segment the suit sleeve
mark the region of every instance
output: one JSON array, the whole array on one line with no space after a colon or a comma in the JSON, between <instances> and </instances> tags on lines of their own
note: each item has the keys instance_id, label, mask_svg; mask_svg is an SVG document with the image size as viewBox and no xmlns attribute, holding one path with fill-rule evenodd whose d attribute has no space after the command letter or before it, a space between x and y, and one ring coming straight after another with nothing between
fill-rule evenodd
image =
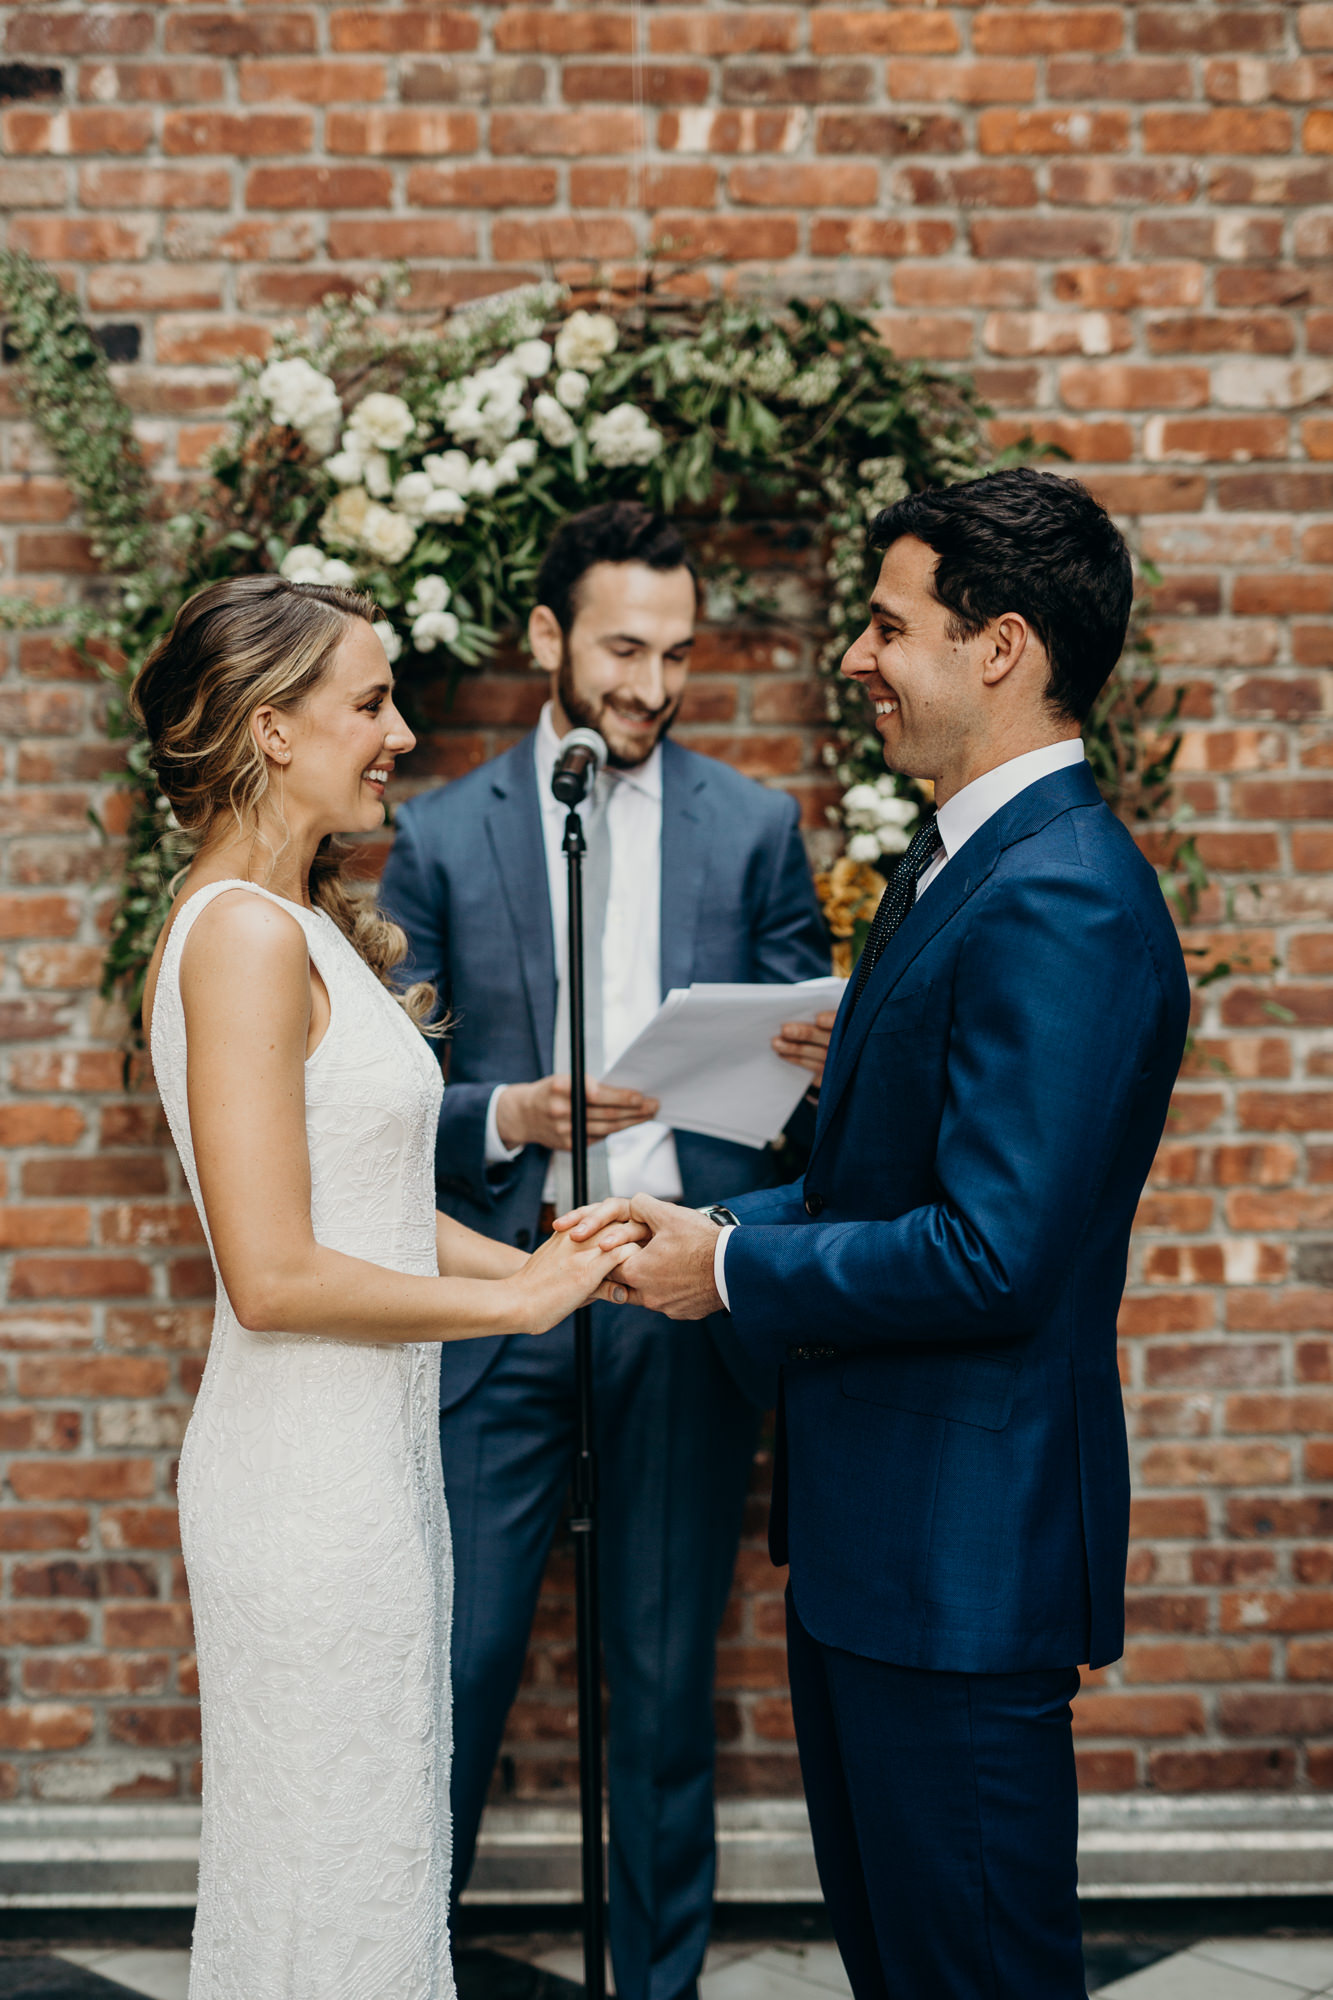
<instances>
[{"instance_id":1,"label":"suit sleeve","mask_svg":"<svg viewBox=\"0 0 1333 2000\"><path fill-rule=\"evenodd\" d=\"M452 1000L449 958L447 885L442 869L430 861L409 804L398 811L394 839L379 890L380 906L406 931L410 953L402 968L408 981L425 980L436 987L435 1019L447 1012ZM439 1183L453 1182L481 1207L490 1208L508 1187L509 1171L487 1172L485 1157L486 1120L491 1094L505 1079L451 1083L444 1091L436 1134L436 1178Z\"/></svg>"},{"instance_id":2,"label":"suit sleeve","mask_svg":"<svg viewBox=\"0 0 1333 2000\"><path fill-rule=\"evenodd\" d=\"M1163 989L1141 928L1111 888L1088 871L1070 869L1022 879L1000 878L984 891L957 960L944 1106L934 1165L939 1199L890 1219L743 1225L728 1244L726 1269L734 1331L754 1357L778 1361L814 1327L840 1351L871 1350L897 1343L1020 1339L1034 1327L1064 1277L1132 1113L1137 1079L1164 1029ZM877 1162L871 1152L855 1166L872 1201ZM875 1059L872 1033L858 1065Z\"/></svg>"},{"instance_id":3,"label":"suit sleeve","mask_svg":"<svg viewBox=\"0 0 1333 2000\"><path fill-rule=\"evenodd\" d=\"M774 842L773 866L753 942L754 977L757 983L792 983L829 973L831 961L829 937L817 897L799 824L799 808L796 799L783 795L781 823Z\"/></svg>"}]
</instances>

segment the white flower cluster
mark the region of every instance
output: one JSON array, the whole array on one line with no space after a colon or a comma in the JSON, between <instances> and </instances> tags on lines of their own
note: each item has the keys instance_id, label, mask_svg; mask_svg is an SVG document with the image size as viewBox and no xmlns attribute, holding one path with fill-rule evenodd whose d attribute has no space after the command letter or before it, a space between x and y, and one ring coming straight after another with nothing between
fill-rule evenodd
<instances>
[{"instance_id":1,"label":"white flower cluster","mask_svg":"<svg viewBox=\"0 0 1333 2000\"><path fill-rule=\"evenodd\" d=\"M342 417L342 407L334 382L304 358L294 357L270 362L258 376L258 391L268 405L274 424L295 429L315 454L323 459L332 449Z\"/></svg>"},{"instance_id":2,"label":"white flower cluster","mask_svg":"<svg viewBox=\"0 0 1333 2000\"><path fill-rule=\"evenodd\" d=\"M587 375L595 373L618 347L618 330L614 319L606 313L590 313L580 308L566 319L555 341L555 358L562 369L577 370Z\"/></svg>"},{"instance_id":3,"label":"white flower cluster","mask_svg":"<svg viewBox=\"0 0 1333 2000\"><path fill-rule=\"evenodd\" d=\"M652 426L643 410L634 405L623 403L593 417L588 423L587 434L593 459L609 467L644 466L657 457L664 446L662 433Z\"/></svg>"},{"instance_id":4,"label":"white flower cluster","mask_svg":"<svg viewBox=\"0 0 1333 2000\"><path fill-rule=\"evenodd\" d=\"M355 587L356 575L351 565L341 559L330 557L317 545L301 544L289 550L280 564L279 574L289 581L297 583L317 583Z\"/></svg>"},{"instance_id":5,"label":"white flower cluster","mask_svg":"<svg viewBox=\"0 0 1333 2000\"><path fill-rule=\"evenodd\" d=\"M392 665L401 655L403 648L402 639L392 624L387 620L380 620L375 622L372 628L383 645L387 660Z\"/></svg>"},{"instance_id":6,"label":"white flower cluster","mask_svg":"<svg viewBox=\"0 0 1333 2000\"><path fill-rule=\"evenodd\" d=\"M461 443L478 445L485 454L495 458L518 432L524 419L523 398L529 382L543 377L551 366L552 348L544 339L533 338L522 341L498 362L449 385L439 399L446 430Z\"/></svg>"},{"instance_id":7,"label":"white flower cluster","mask_svg":"<svg viewBox=\"0 0 1333 2000\"><path fill-rule=\"evenodd\" d=\"M412 623L412 641L417 651L424 653L432 652L438 643L451 644L457 638L460 628L457 616L446 608L452 593L445 578L437 574L429 574L418 578L406 608Z\"/></svg>"},{"instance_id":8,"label":"white flower cluster","mask_svg":"<svg viewBox=\"0 0 1333 2000\"><path fill-rule=\"evenodd\" d=\"M901 854L910 842L906 829L918 815L916 803L896 796L894 779L887 774L874 781L855 784L842 797L839 814L849 833L846 852L852 861L874 863L883 856Z\"/></svg>"}]
</instances>

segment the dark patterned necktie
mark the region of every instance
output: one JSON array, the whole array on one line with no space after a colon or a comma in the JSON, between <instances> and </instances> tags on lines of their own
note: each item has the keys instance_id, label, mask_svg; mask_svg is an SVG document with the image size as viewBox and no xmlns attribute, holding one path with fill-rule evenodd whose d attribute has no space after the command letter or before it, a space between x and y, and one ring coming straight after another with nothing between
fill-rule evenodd
<instances>
[{"instance_id":1,"label":"dark patterned necktie","mask_svg":"<svg viewBox=\"0 0 1333 2000\"><path fill-rule=\"evenodd\" d=\"M854 1009L876 964L913 905L919 881L943 845L933 813L921 825L899 860L882 896L861 955L852 1005Z\"/></svg>"}]
</instances>

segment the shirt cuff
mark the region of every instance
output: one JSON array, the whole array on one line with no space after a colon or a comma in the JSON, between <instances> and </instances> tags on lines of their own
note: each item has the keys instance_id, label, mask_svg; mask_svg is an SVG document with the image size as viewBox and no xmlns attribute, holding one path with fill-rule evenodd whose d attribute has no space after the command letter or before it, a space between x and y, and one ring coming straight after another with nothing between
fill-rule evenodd
<instances>
[{"instance_id":1,"label":"shirt cuff","mask_svg":"<svg viewBox=\"0 0 1333 2000\"><path fill-rule=\"evenodd\" d=\"M498 1100L506 1085L500 1085L492 1092L488 1104L485 1126L484 1145L484 1165L489 1169L507 1164L516 1159L523 1150L522 1146L510 1148L505 1145L500 1136L498 1124Z\"/></svg>"},{"instance_id":2,"label":"shirt cuff","mask_svg":"<svg viewBox=\"0 0 1333 2000\"><path fill-rule=\"evenodd\" d=\"M714 1253L714 1283L725 1310L730 1310L729 1296L725 1276L725 1256L727 1244L737 1225L731 1224L722 1227L719 1231Z\"/></svg>"}]
</instances>

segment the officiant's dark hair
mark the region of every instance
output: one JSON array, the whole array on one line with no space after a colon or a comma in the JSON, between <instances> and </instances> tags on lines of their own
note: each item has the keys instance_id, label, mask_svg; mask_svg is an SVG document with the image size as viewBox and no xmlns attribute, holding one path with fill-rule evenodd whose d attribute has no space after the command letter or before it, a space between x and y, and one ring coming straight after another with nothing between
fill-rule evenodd
<instances>
[{"instance_id":1,"label":"officiant's dark hair","mask_svg":"<svg viewBox=\"0 0 1333 2000\"><path fill-rule=\"evenodd\" d=\"M938 554L932 593L952 614L951 637L971 638L1007 611L1021 614L1042 641L1050 661L1047 704L1062 717L1082 724L1120 656L1127 631L1133 591L1132 567L1125 541L1107 513L1081 483L1027 467L1002 470L970 482L911 493L878 515L870 529L870 547L883 551L904 536L917 538Z\"/></svg>"},{"instance_id":2,"label":"officiant's dark hair","mask_svg":"<svg viewBox=\"0 0 1333 2000\"><path fill-rule=\"evenodd\" d=\"M549 542L536 579L535 602L551 610L564 633L568 634L578 613L578 586L586 572L598 563L640 563L659 571L687 568L698 589L697 571L687 546L677 529L663 516L633 499L603 502L562 521Z\"/></svg>"}]
</instances>

